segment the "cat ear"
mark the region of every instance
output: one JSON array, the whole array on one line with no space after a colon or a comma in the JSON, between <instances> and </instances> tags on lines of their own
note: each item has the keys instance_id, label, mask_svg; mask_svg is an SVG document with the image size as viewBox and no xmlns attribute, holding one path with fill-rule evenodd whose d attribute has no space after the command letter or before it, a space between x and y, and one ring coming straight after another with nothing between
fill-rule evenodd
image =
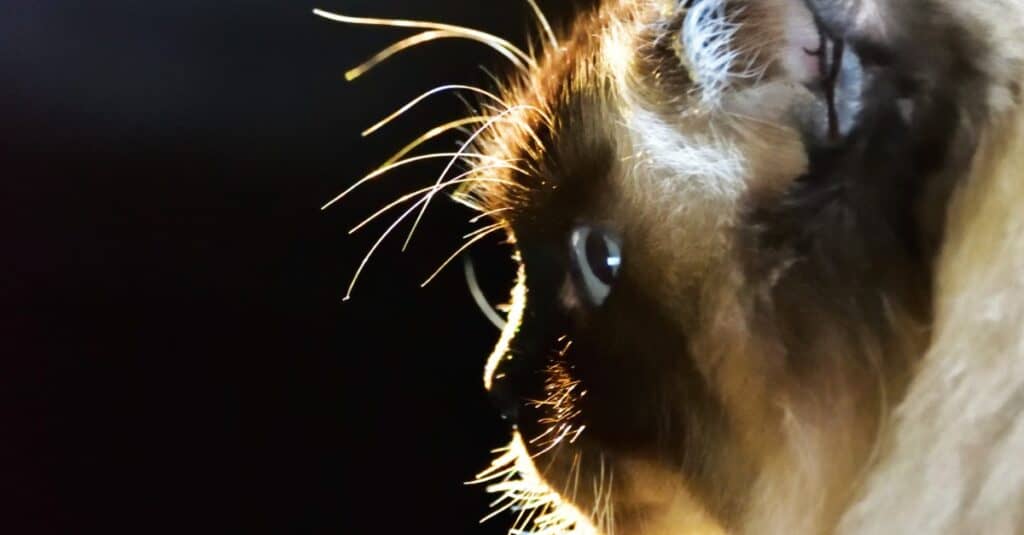
<instances>
[{"instance_id":1,"label":"cat ear","mask_svg":"<svg viewBox=\"0 0 1024 535\"><path fill-rule=\"evenodd\" d=\"M729 17L725 0L695 0L687 2L684 6L685 11L680 32L680 57L691 78L700 88L701 100L707 105L718 101L724 88L728 86L730 80L739 73L735 72L734 63L738 55L732 43L738 26Z\"/></svg>"}]
</instances>

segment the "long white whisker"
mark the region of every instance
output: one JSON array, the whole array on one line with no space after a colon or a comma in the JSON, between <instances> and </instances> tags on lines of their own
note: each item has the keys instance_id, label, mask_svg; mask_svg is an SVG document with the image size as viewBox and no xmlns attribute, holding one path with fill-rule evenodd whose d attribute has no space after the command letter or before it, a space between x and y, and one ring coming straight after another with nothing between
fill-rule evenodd
<instances>
[{"instance_id":1,"label":"long white whisker","mask_svg":"<svg viewBox=\"0 0 1024 535\"><path fill-rule=\"evenodd\" d=\"M484 65L479 65L478 67L489 79L492 83L494 87L500 88L504 86L504 81L500 77L496 75L489 69Z\"/></svg>"},{"instance_id":2,"label":"long white whisker","mask_svg":"<svg viewBox=\"0 0 1024 535\"><path fill-rule=\"evenodd\" d=\"M451 255L448 259L446 259L436 271L421 284L421 288L428 285L453 261L463 252L470 248L475 244L488 236L504 227L504 225L495 225L485 232L480 233L468 241Z\"/></svg>"},{"instance_id":3,"label":"long white whisker","mask_svg":"<svg viewBox=\"0 0 1024 535\"><path fill-rule=\"evenodd\" d=\"M399 160L426 142L449 131L462 129L465 125L484 123L491 119L492 115L476 115L442 124L426 132L400 150L381 165L386 166ZM543 144L536 132L521 118L504 118L499 122L506 122L518 126L527 132L539 147ZM471 135L472 131L465 129L466 135Z\"/></svg>"},{"instance_id":4,"label":"long white whisker","mask_svg":"<svg viewBox=\"0 0 1024 535\"><path fill-rule=\"evenodd\" d=\"M600 453L599 460L599 474L595 484L594 510L591 514L597 525L598 529L604 529L602 524L603 520L600 516L603 495L604 491L605 471L605 462L604 455Z\"/></svg>"},{"instance_id":5,"label":"long white whisker","mask_svg":"<svg viewBox=\"0 0 1024 535\"><path fill-rule=\"evenodd\" d=\"M571 501L576 504L578 493L580 476L582 469L582 454L578 453L577 455L575 469L575 475L573 479L573 487Z\"/></svg>"},{"instance_id":6,"label":"long white whisker","mask_svg":"<svg viewBox=\"0 0 1024 535\"><path fill-rule=\"evenodd\" d=\"M608 503L609 518L608 535L614 535L615 531L615 507L612 501L614 488L614 467L609 467L609 480Z\"/></svg>"},{"instance_id":7,"label":"long white whisker","mask_svg":"<svg viewBox=\"0 0 1024 535\"><path fill-rule=\"evenodd\" d=\"M349 284L343 301L348 301L351 297L353 289L357 281L370 259L383 242L394 230L403 221L421 204L425 202L428 197L424 197L411 206L392 223L381 235L368 251L360 263Z\"/></svg>"},{"instance_id":8,"label":"long white whisker","mask_svg":"<svg viewBox=\"0 0 1024 535\"><path fill-rule=\"evenodd\" d=\"M514 106L503 111L498 115L494 117L481 127L463 143L456 156L452 157L448 164L439 177L436 183L440 184L444 180L451 169L459 159L458 154L462 154L470 146L472 142L491 127L502 118L510 114L523 110L533 108L528 106ZM403 245L402 251L406 250L434 194L427 194L426 201L421 209Z\"/></svg>"},{"instance_id":9,"label":"long white whisker","mask_svg":"<svg viewBox=\"0 0 1024 535\"><path fill-rule=\"evenodd\" d=\"M463 105L469 114L475 114L480 111L477 106L474 106L467 98L463 93L457 93L453 94ZM505 107L507 108L509 104L505 103ZM480 107L488 107L484 105Z\"/></svg>"},{"instance_id":10,"label":"long white whisker","mask_svg":"<svg viewBox=\"0 0 1024 535\"><path fill-rule=\"evenodd\" d=\"M313 13L318 16L331 20L351 24L372 25L446 31L485 44L507 58L518 68L523 69L527 64L531 67L536 67L535 61L517 47L508 41L489 33L460 26L432 22L411 20L356 17L343 15L314 8Z\"/></svg>"},{"instance_id":11,"label":"long white whisker","mask_svg":"<svg viewBox=\"0 0 1024 535\"><path fill-rule=\"evenodd\" d=\"M500 158L484 154L474 153L443 152L417 156L398 161L377 169L360 179L350 186L340 194L321 207L321 210L325 210L340 201L356 189L367 182L383 175L399 167L426 160L442 158L473 158L486 161L493 161L505 164L509 163ZM508 168L525 175L530 174L526 171L510 164Z\"/></svg>"},{"instance_id":12,"label":"long white whisker","mask_svg":"<svg viewBox=\"0 0 1024 535\"><path fill-rule=\"evenodd\" d=\"M384 231L378 239L371 247L360 263L350 282L343 301L348 301L351 297L352 292L357 281L371 258L383 242L394 230L403 221L421 204L425 203L430 198L425 196L419 200L408 208ZM434 273L431 279L435 277L458 253L469 247L464 247L454 255ZM467 246L472 244L490 233L486 233L478 236L468 243ZM436 192L436 185L430 189ZM465 179L468 180L487 180L485 179Z\"/></svg>"},{"instance_id":13,"label":"long white whisker","mask_svg":"<svg viewBox=\"0 0 1024 535\"><path fill-rule=\"evenodd\" d=\"M510 500L507 504L495 509L490 513L483 517L478 523L483 524L492 519L503 513L513 507L517 504L517 500ZM491 507L495 507L500 501L492 504ZM505 495L501 497L504 499Z\"/></svg>"},{"instance_id":14,"label":"long white whisker","mask_svg":"<svg viewBox=\"0 0 1024 535\"><path fill-rule=\"evenodd\" d=\"M466 207L471 210L477 212L481 212L485 209L477 203L471 195L464 192L458 192L458 191L452 195L451 198L456 203Z\"/></svg>"},{"instance_id":15,"label":"long white whisker","mask_svg":"<svg viewBox=\"0 0 1024 535\"><path fill-rule=\"evenodd\" d=\"M472 86L461 84L447 84L431 89L416 97L406 104L377 123L362 132L363 137L371 135L425 100L430 97L448 91L467 91L481 95L502 105L504 109L510 108L508 104L494 93Z\"/></svg>"},{"instance_id":16,"label":"long white whisker","mask_svg":"<svg viewBox=\"0 0 1024 535\"><path fill-rule=\"evenodd\" d=\"M483 219L494 215L503 212L508 211L513 209L513 207L504 207L487 211L479 214L468 221L472 224L476 223Z\"/></svg>"},{"instance_id":17,"label":"long white whisker","mask_svg":"<svg viewBox=\"0 0 1024 535\"><path fill-rule=\"evenodd\" d=\"M393 56L406 50L422 44L441 39L450 38L466 38L465 35L442 30L430 30L419 33L396 42L377 53L357 66L345 72L345 77L347 81L353 81Z\"/></svg>"},{"instance_id":18,"label":"long white whisker","mask_svg":"<svg viewBox=\"0 0 1024 535\"><path fill-rule=\"evenodd\" d=\"M553 50L558 50L560 46L558 41L547 18L535 0L527 0L527 1L534 13L548 38Z\"/></svg>"},{"instance_id":19,"label":"long white whisker","mask_svg":"<svg viewBox=\"0 0 1024 535\"><path fill-rule=\"evenodd\" d=\"M497 227L504 227L506 224L503 222L498 222L477 229L471 232L464 235L462 239L468 239L473 237L481 233L490 231Z\"/></svg>"},{"instance_id":20,"label":"long white whisker","mask_svg":"<svg viewBox=\"0 0 1024 535\"><path fill-rule=\"evenodd\" d=\"M380 166L386 166L399 160L426 142L452 130L457 130L467 125L483 123L489 119L489 116L480 115L476 116L468 117L446 123L433 128L424 133L398 151Z\"/></svg>"},{"instance_id":21,"label":"long white whisker","mask_svg":"<svg viewBox=\"0 0 1024 535\"><path fill-rule=\"evenodd\" d=\"M403 195L394 201L379 209L356 226L349 230L348 234L354 234L378 218L385 213L398 206L430 191L434 189L434 186L428 186ZM445 182L442 187L448 187L455 184L482 182L487 183L497 183L507 185L513 187L524 187L519 184L511 181L489 177L485 177L463 178L456 177L456 178ZM474 170L466 174L476 173ZM464 177L465 174L459 176Z\"/></svg>"}]
</instances>

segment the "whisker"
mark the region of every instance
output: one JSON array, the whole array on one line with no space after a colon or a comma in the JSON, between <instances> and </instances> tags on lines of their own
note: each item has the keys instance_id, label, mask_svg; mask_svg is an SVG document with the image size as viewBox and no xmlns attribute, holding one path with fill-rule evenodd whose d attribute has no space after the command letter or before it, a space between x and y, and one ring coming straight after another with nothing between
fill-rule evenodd
<instances>
[{"instance_id":1,"label":"whisker","mask_svg":"<svg viewBox=\"0 0 1024 535\"><path fill-rule=\"evenodd\" d=\"M369 261L380 246L394 230L399 225L420 205L426 202L430 198L425 196L411 206L396 219L381 235L375 242L364 256L353 276L347 289L343 301L347 301L351 299L352 292L358 280ZM486 236L486 234L477 237L477 239L469 243L470 245L479 239Z\"/></svg>"},{"instance_id":2,"label":"whisker","mask_svg":"<svg viewBox=\"0 0 1024 535\"><path fill-rule=\"evenodd\" d=\"M478 115L449 122L431 129L404 147L381 165L386 166L399 160L426 142L454 129L463 132L471 136L473 131L463 128L465 125L484 123L493 118L493 115ZM519 118L509 118L505 117L498 122L508 123L518 126L524 130L539 147L543 143L534 130L523 120Z\"/></svg>"},{"instance_id":3,"label":"whisker","mask_svg":"<svg viewBox=\"0 0 1024 535\"><path fill-rule=\"evenodd\" d=\"M451 197L452 200L458 204L462 205L473 211L481 212L485 209L480 204L476 203L470 195L464 192L456 192Z\"/></svg>"},{"instance_id":4,"label":"whisker","mask_svg":"<svg viewBox=\"0 0 1024 535\"><path fill-rule=\"evenodd\" d=\"M614 488L614 467L609 467L609 480L608 503L609 518L608 535L614 535L615 531L615 507L611 500L612 500Z\"/></svg>"},{"instance_id":5,"label":"whisker","mask_svg":"<svg viewBox=\"0 0 1024 535\"><path fill-rule=\"evenodd\" d=\"M403 39L387 47L374 55L359 65L345 72L346 81L353 81L393 56L413 47L441 39L462 38L468 38L464 34L443 30L428 30Z\"/></svg>"},{"instance_id":6,"label":"whisker","mask_svg":"<svg viewBox=\"0 0 1024 535\"><path fill-rule=\"evenodd\" d=\"M575 472L575 475L573 479L573 487L572 496L571 500L575 503L577 499L579 486L579 482L582 469L582 454L577 452L576 463L574 468Z\"/></svg>"},{"instance_id":7,"label":"whisker","mask_svg":"<svg viewBox=\"0 0 1024 535\"><path fill-rule=\"evenodd\" d=\"M594 494L595 496L594 510L592 514L597 525L598 529L603 529L602 521L604 520L600 516L605 482L605 458L603 452L599 457L599 475L595 482Z\"/></svg>"},{"instance_id":8,"label":"whisker","mask_svg":"<svg viewBox=\"0 0 1024 535\"><path fill-rule=\"evenodd\" d=\"M561 451L557 449L542 470L530 460L521 435L515 432L511 445L494 452L499 455L486 470L477 475L477 479L501 479L501 481L486 487L487 492L501 495L490 506L501 510L487 515L488 520L504 510L516 512L508 535L598 535L592 523L579 509L572 505L575 499L568 502L545 481ZM581 454L575 451L569 476L575 491L579 486Z\"/></svg>"},{"instance_id":9,"label":"whisker","mask_svg":"<svg viewBox=\"0 0 1024 535\"><path fill-rule=\"evenodd\" d=\"M425 92L414 99L369 128L363 131L361 135L364 137L368 136L387 125L423 101L433 96L444 92L453 91L467 91L481 95L500 104L506 109L510 107L505 101L493 93L476 87L462 84L448 84L437 87Z\"/></svg>"},{"instance_id":10,"label":"whisker","mask_svg":"<svg viewBox=\"0 0 1024 535\"><path fill-rule=\"evenodd\" d=\"M536 507L523 507L520 512L510 531L510 535L532 535L523 528L529 525L531 520L536 511Z\"/></svg>"},{"instance_id":11,"label":"whisker","mask_svg":"<svg viewBox=\"0 0 1024 535\"><path fill-rule=\"evenodd\" d=\"M428 186L403 195L381 208L348 231L348 234L354 234L387 212L404 203L409 201L418 196L421 196L434 189L434 186ZM444 182L443 187L447 188L452 185L467 183L483 182L486 183L498 183L514 187L524 187L516 182L506 180L488 177L462 178L457 178ZM474 173L474 170L459 176L462 177Z\"/></svg>"},{"instance_id":12,"label":"whisker","mask_svg":"<svg viewBox=\"0 0 1024 535\"><path fill-rule=\"evenodd\" d=\"M760 126L771 128L780 131L784 131L786 128L774 122L770 121L750 115L727 110L722 110L722 112L727 119L737 119L756 123Z\"/></svg>"},{"instance_id":13,"label":"whisker","mask_svg":"<svg viewBox=\"0 0 1024 535\"><path fill-rule=\"evenodd\" d=\"M527 41L528 43L526 52L530 55L530 57L535 59L535 62L538 57L537 50L537 45L535 45L534 40L532 34L527 33Z\"/></svg>"},{"instance_id":14,"label":"whisker","mask_svg":"<svg viewBox=\"0 0 1024 535\"><path fill-rule=\"evenodd\" d=\"M516 469L514 465L505 466L503 465L498 467L503 469L492 473L488 472L495 467L493 466L483 473L476 476L473 480L466 482L466 485L478 485L504 478L507 478L516 474ZM501 502L502 498L500 497L490 504L491 507Z\"/></svg>"},{"instance_id":15,"label":"whisker","mask_svg":"<svg viewBox=\"0 0 1024 535\"><path fill-rule=\"evenodd\" d=\"M507 319L503 318L496 308L488 301L481 288L475 272L474 266L470 257L467 256L463 258L464 273L471 295L478 307L488 320L500 331L504 329L507 323Z\"/></svg>"},{"instance_id":16,"label":"whisker","mask_svg":"<svg viewBox=\"0 0 1024 535\"><path fill-rule=\"evenodd\" d=\"M454 94L457 99L461 102L467 111L467 113L474 114L478 112L478 108L471 103L470 102L463 93L458 93L458 92ZM506 109L508 106L506 103L505 105Z\"/></svg>"},{"instance_id":17,"label":"whisker","mask_svg":"<svg viewBox=\"0 0 1024 535\"><path fill-rule=\"evenodd\" d=\"M469 239L478 234L492 230L496 227L504 227L506 224L503 222L496 223L479 228L463 236L463 239Z\"/></svg>"},{"instance_id":18,"label":"whisker","mask_svg":"<svg viewBox=\"0 0 1024 535\"><path fill-rule=\"evenodd\" d=\"M491 451L491 453L499 456L492 461L490 466L477 474L472 481L465 483L468 485L475 485L506 475L516 472L515 459L517 454L512 446L508 445Z\"/></svg>"},{"instance_id":19,"label":"whisker","mask_svg":"<svg viewBox=\"0 0 1024 535\"><path fill-rule=\"evenodd\" d=\"M549 427L540 434L529 440L529 444L536 444L540 442L543 438L555 432L555 427ZM543 404L540 402L530 402L533 404L538 405ZM531 457L537 457L537 454L531 454Z\"/></svg>"},{"instance_id":20,"label":"whisker","mask_svg":"<svg viewBox=\"0 0 1024 535\"><path fill-rule=\"evenodd\" d=\"M483 473L477 476L471 481L467 482L466 485L478 485L506 477L515 473L515 466L506 466L503 470L492 473ZM492 506L500 501L500 498L492 503Z\"/></svg>"},{"instance_id":21,"label":"whisker","mask_svg":"<svg viewBox=\"0 0 1024 535\"><path fill-rule=\"evenodd\" d=\"M397 152L381 165L386 166L399 160L426 142L451 130L457 130L467 125L486 122L489 118L489 116L478 115L464 118L449 122L433 128L424 133Z\"/></svg>"},{"instance_id":22,"label":"whisker","mask_svg":"<svg viewBox=\"0 0 1024 535\"><path fill-rule=\"evenodd\" d=\"M504 81L500 77L496 75L488 68L484 65L479 65L478 68L486 75L495 88L500 88L504 86Z\"/></svg>"},{"instance_id":23,"label":"whisker","mask_svg":"<svg viewBox=\"0 0 1024 535\"><path fill-rule=\"evenodd\" d=\"M514 106L503 111L478 129L472 136L465 141L456 155L452 157L448 164L442 172L437 181L439 183L443 181L448 173L459 159L459 154L463 153L470 145L473 141L490 128L503 117L518 111L536 109L531 106ZM410 230L403 246L402 251L406 250L433 196L433 193L427 195L426 200Z\"/></svg>"},{"instance_id":24,"label":"whisker","mask_svg":"<svg viewBox=\"0 0 1024 535\"><path fill-rule=\"evenodd\" d=\"M496 161L504 164L508 164L510 169L528 176L529 172L514 166L502 159L494 156L484 154L474 153L443 152L416 156L404 159L380 168L370 173L357 181L337 196L321 207L321 210L325 210L340 201L356 189L367 182L383 175L399 167L426 160L441 158L473 158L486 161Z\"/></svg>"},{"instance_id":25,"label":"whisker","mask_svg":"<svg viewBox=\"0 0 1024 535\"><path fill-rule=\"evenodd\" d=\"M412 48L418 45L443 38L459 38L463 36L440 30L431 30L422 32L398 41L375 54L357 66L345 72L345 79L348 81L353 81L391 57L407 49Z\"/></svg>"},{"instance_id":26,"label":"whisker","mask_svg":"<svg viewBox=\"0 0 1024 535\"><path fill-rule=\"evenodd\" d=\"M479 522L481 525L496 517L515 506L519 502L512 500L506 504L500 507L495 509L490 513L483 517ZM493 507L498 503L490 505ZM502 500L503 498L506 496L502 496Z\"/></svg>"},{"instance_id":27,"label":"whisker","mask_svg":"<svg viewBox=\"0 0 1024 535\"><path fill-rule=\"evenodd\" d=\"M501 225L497 225L492 228L475 236L458 249L446 260L441 265L434 273L421 284L421 287L425 287L431 282L453 261L462 253L478 242L504 227Z\"/></svg>"},{"instance_id":28,"label":"whisker","mask_svg":"<svg viewBox=\"0 0 1024 535\"><path fill-rule=\"evenodd\" d=\"M474 224L485 218L507 211L513 210L513 207L504 207L483 212L470 219L468 223Z\"/></svg>"},{"instance_id":29,"label":"whisker","mask_svg":"<svg viewBox=\"0 0 1024 535\"><path fill-rule=\"evenodd\" d=\"M607 487L604 495L602 507L602 520L601 522L607 535L611 535L614 528L612 524L613 514L612 498L613 486L613 475L612 467L608 465L608 478Z\"/></svg>"},{"instance_id":30,"label":"whisker","mask_svg":"<svg viewBox=\"0 0 1024 535\"><path fill-rule=\"evenodd\" d=\"M547 18L535 0L527 0L527 1L548 38L553 50L558 50L560 46L558 41Z\"/></svg>"},{"instance_id":31,"label":"whisker","mask_svg":"<svg viewBox=\"0 0 1024 535\"><path fill-rule=\"evenodd\" d=\"M541 449L535 453L531 455L531 458L537 458L542 456L548 453L553 450L560 445L561 441L559 436L547 442Z\"/></svg>"},{"instance_id":32,"label":"whisker","mask_svg":"<svg viewBox=\"0 0 1024 535\"><path fill-rule=\"evenodd\" d=\"M433 22L399 19L368 18L348 16L314 8L313 13L318 16L331 20L350 24L371 25L445 31L486 45L507 58L519 69L524 69L527 65L534 68L537 66L534 60L509 41L489 33L460 26Z\"/></svg>"}]
</instances>

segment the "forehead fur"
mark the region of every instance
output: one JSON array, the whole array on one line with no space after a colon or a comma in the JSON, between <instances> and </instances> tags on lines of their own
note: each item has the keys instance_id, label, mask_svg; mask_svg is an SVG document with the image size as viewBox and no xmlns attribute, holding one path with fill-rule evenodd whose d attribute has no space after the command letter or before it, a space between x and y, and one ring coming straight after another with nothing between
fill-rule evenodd
<instances>
[{"instance_id":1,"label":"forehead fur","mask_svg":"<svg viewBox=\"0 0 1024 535\"><path fill-rule=\"evenodd\" d=\"M477 138L478 152L514 165L517 169L502 170L503 177L526 187L522 189L494 183L475 183L460 192L485 211L510 208L516 210L534 204L546 189L579 178L584 163L596 160L607 160L601 156L617 151L613 146L617 127L622 121L622 98L630 83L625 80L633 76L636 49L641 37L636 27L652 19L652 8L664 2L620 0L604 3L595 9L577 16L571 29L556 48L548 44L534 68L516 72L501 90L504 109L488 108L489 113L503 116Z\"/></svg>"},{"instance_id":2,"label":"forehead fur","mask_svg":"<svg viewBox=\"0 0 1024 535\"><path fill-rule=\"evenodd\" d=\"M499 171L506 182L479 182L464 188L461 195L483 211L501 210L501 219L513 221L526 210L540 210L553 190L572 188L577 195L590 194L598 185L615 184L628 197L667 196L690 200L690 208L706 210L711 217L732 212L736 200L753 177L773 183L790 178L804 166L804 157L793 132L770 124L745 121L741 115L723 112L722 107L706 98L718 90L690 77L690 71L697 72L680 51L681 33L685 31L684 14L677 2L658 0L620 0L606 3L578 17L568 35L557 48L548 47L534 69L519 72L501 92L506 109L489 109L498 118L477 138L477 152L510 164ZM494 176L493 165L487 165L480 175Z\"/></svg>"}]
</instances>

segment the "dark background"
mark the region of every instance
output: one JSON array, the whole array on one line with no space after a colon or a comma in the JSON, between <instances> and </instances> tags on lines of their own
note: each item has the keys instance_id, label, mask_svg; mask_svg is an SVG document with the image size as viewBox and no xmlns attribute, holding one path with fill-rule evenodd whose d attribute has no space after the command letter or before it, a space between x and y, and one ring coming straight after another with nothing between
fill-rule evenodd
<instances>
[{"instance_id":1,"label":"dark background","mask_svg":"<svg viewBox=\"0 0 1024 535\"><path fill-rule=\"evenodd\" d=\"M479 45L448 40L407 52L351 85L342 72L410 31L340 25L312 16L313 6L358 15L433 19L481 28L520 42L534 25L524 2L336 0L19 1L0 3L0 242L3 248L0 399L0 529L10 533L87 532L504 533L507 518L478 527L490 499L480 488L463 486L509 436L481 389L481 368L498 333L473 306L458 264L425 290L418 283L461 243L470 213L445 200L435 202L409 252L400 254L401 232L375 257L350 302L341 302L350 275L384 224L350 238L345 231L382 203L435 179L441 164L428 164L382 179L325 214L318 207L426 128L465 112L454 96L438 97L375 137L359 139L360 131L425 89L444 83L489 83L479 64L506 73L504 59ZM508 251L491 242L473 252L495 301L508 296ZM558 19L566 2L547 0L543 5ZM431 148L450 150L452 138Z\"/></svg>"}]
</instances>

